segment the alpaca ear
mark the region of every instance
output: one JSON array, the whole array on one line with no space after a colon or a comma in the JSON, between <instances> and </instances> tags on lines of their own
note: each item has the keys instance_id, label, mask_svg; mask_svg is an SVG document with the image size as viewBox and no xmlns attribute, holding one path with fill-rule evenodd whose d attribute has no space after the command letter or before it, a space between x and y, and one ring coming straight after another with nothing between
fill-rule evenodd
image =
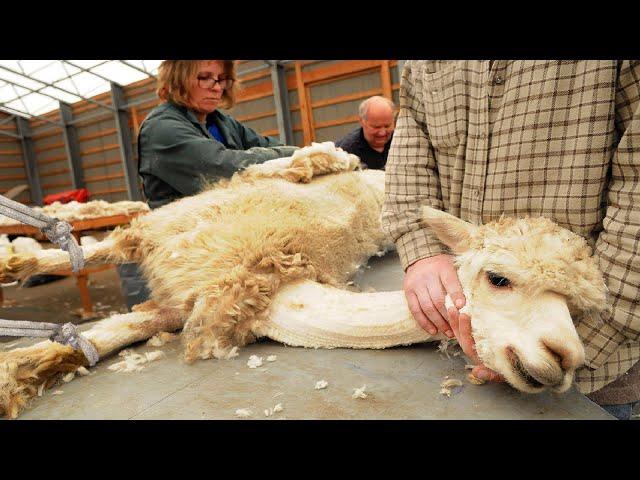
<instances>
[{"instance_id":1,"label":"alpaca ear","mask_svg":"<svg viewBox=\"0 0 640 480\"><path fill-rule=\"evenodd\" d=\"M424 206L422 213L423 216L421 224L430 228L437 236L439 240L451 249L454 254L461 254L468 250L471 246L472 237L477 229L477 227L454 216L428 206Z\"/></svg>"}]
</instances>

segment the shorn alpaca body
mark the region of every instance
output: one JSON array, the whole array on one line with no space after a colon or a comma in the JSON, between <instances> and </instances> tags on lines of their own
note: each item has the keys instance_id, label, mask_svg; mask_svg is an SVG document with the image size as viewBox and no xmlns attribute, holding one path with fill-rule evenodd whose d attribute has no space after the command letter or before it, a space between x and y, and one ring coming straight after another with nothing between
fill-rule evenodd
<instances>
[{"instance_id":1,"label":"shorn alpaca body","mask_svg":"<svg viewBox=\"0 0 640 480\"><path fill-rule=\"evenodd\" d=\"M106 318L85 334L102 357L163 330L182 329L185 360L230 357L236 348L265 336L290 345L320 348L383 348L440 339L424 332L409 313L403 292L358 293L346 290L346 282L368 258L391 246L379 223L384 191L384 171L355 171L357 158L335 149L332 144L314 144L289 157L253 167L192 197L184 198L134 220L128 228L117 229L102 242L83 247L86 264L140 262L152 293L152 300L135 308L133 313ZM584 240L544 219L503 220L479 228L427 207L423 219L458 256L459 274L466 293L479 355L485 364L503 374L514 387L529 393L551 388L566 391L585 354L572 322L572 315L603 309L606 289ZM50 386L59 375L86 364L83 354L51 342L0 354L0 411L14 418L41 385ZM9 257L1 267L4 278L24 278L69 266L68 253L58 250L47 250ZM497 275L509 282L495 287Z\"/></svg>"}]
</instances>

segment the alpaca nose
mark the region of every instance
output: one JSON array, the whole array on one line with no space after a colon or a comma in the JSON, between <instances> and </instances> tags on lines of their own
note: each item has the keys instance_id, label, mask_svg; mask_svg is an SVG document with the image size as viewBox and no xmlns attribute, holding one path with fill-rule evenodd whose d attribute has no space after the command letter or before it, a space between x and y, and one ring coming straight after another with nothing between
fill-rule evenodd
<instances>
[{"instance_id":1,"label":"alpaca nose","mask_svg":"<svg viewBox=\"0 0 640 480\"><path fill-rule=\"evenodd\" d=\"M543 346L550 356L554 358L564 371L574 370L580 367L584 362L584 350L581 344L573 342L562 341L554 338L544 338L542 341Z\"/></svg>"}]
</instances>

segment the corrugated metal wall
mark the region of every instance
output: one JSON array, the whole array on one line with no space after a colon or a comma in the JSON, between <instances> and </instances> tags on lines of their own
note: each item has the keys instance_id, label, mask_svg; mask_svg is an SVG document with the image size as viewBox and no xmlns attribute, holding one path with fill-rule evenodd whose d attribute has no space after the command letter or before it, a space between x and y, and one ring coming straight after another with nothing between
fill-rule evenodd
<instances>
[{"instance_id":1,"label":"corrugated metal wall","mask_svg":"<svg viewBox=\"0 0 640 480\"><path fill-rule=\"evenodd\" d=\"M285 68L289 102L295 145L302 146L313 141L337 140L357 126L357 107L362 100L372 95L385 95L398 102L398 81L397 62L385 60L327 60L323 61L298 61L287 64ZM113 112L92 103L82 101L71 106L78 138L83 175L92 199L103 199L111 202L128 199ZM238 71L242 86L236 106L228 112L237 119L262 134L278 137L276 115L270 69L264 62L248 60L238 62ZM61 129L42 120L34 120L29 123L32 130L38 168L44 196L73 188L72 181ZM126 103L134 105L129 108L134 157L137 161L137 134L139 126L151 109L160 103L155 94L155 79L146 79L124 87ZM7 190L13 186L27 182L24 167L17 166L22 161L20 141L0 134L0 189ZM91 98L104 104L111 105L111 96L109 92ZM16 131L15 121L0 124L0 129ZM43 116L55 121L60 121L60 112L55 111ZM27 191L18 200L29 202L29 196Z\"/></svg>"},{"instance_id":2,"label":"corrugated metal wall","mask_svg":"<svg viewBox=\"0 0 640 480\"><path fill-rule=\"evenodd\" d=\"M3 194L12 188L21 185L28 184L22 153L22 146L19 139L10 135L0 134L0 194ZM12 116L0 111L0 131L9 133L14 135L18 134L16 123ZM26 204L31 203L29 190L27 190L13 199Z\"/></svg>"}]
</instances>

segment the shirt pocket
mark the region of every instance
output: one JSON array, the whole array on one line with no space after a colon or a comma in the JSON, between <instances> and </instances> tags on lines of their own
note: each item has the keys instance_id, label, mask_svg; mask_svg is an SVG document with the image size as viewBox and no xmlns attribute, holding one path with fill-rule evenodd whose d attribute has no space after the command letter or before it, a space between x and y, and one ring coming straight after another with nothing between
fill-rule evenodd
<instances>
[{"instance_id":1,"label":"shirt pocket","mask_svg":"<svg viewBox=\"0 0 640 480\"><path fill-rule=\"evenodd\" d=\"M428 132L432 145L437 149L449 149L457 147L466 135L467 129L467 99L462 71L455 64L433 73L424 73L423 82L425 91L424 104Z\"/></svg>"}]
</instances>

